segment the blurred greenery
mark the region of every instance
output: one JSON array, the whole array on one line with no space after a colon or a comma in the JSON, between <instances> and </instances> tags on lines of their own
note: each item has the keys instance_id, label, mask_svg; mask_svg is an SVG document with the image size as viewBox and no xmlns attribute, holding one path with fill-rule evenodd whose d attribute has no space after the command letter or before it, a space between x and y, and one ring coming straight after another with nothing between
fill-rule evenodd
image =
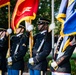
<instances>
[{"instance_id":1,"label":"blurred greenery","mask_svg":"<svg viewBox=\"0 0 76 75\"><path fill-rule=\"evenodd\" d=\"M70 59L71 65L71 75L76 75L76 60L72 59L71 61Z\"/></svg>"},{"instance_id":2,"label":"blurred greenery","mask_svg":"<svg viewBox=\"0 0 76 75\"><path fill-rule=\"evenodd\" d=\"M76 59L76 53L73 53L71 57L72 59Z\"/></svg>"},{"instance_id":3,"label":"blurred greenery","mask_svg":"<svg viewBox=\"0 0 76 75\"><path fill-rule=\"evenodd\" d=\"M29 51L28 53L27 51L24 57L24 61L27 62L28 62L28 60L30 57Z\"/></svg>"}]
</instances>

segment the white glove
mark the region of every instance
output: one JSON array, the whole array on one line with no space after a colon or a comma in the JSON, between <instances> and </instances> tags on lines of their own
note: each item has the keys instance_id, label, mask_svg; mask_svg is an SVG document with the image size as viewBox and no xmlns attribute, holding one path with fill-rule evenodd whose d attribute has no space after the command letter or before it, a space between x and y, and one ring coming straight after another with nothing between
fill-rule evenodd
<instances>
[{"instance_id":1,"label":"white glove","mask_svg":"<svg viewBox=\"0 0 76 75\"><path fill-rule=\"evenodd\" d=\"M49 30L51 30L55 29L55 23L53 23L49 25Z\"/></svg>"},{"instance_id":2,"label":"white glove","mask_svg":"<svg viewBox=\"0 0 76 75\"><path fill-rule=\"evenodd\" d=\"M7 57L7 62L12 62L12 58L10 56L8 59Z\"/></svg>"},{"instance_id":3,"label":"white glove","mask_svg":"<svg viewBox=\"0 0 76 75\"><path fill-rule=\"evenodd\" d=\"M30 31L29 32L33 30L34 26L33 28L33 24L32 26L29 22L26 22L26 31Z\"/></svg>"},{"instance_id":4,"label":"white glove","mask_svg":"<svg viewBox=\"0 0 76 75\"><path fill-rule=\"evenodd\" d=\"M34 63L34 62L33 58L31 58L30 57L29 62L32 66Z\"/></svg>"},{"instance_id":5,"label":"white glove","mask_svg":"<svg viewBox=\"0 0 76 75\"><path fill-rule=\"evenodd\" d=\"M33 25L29 25L27 28L27 32L28 30L29 32L33 30Z\"/></svg>"},{"instance_id":6,"label":"white glove","mask_svg":"<svg viewBox=\"0 0 76 75\"><path fill-rule=\"evenodd\" d=\"M7 59L8 65L12 65L12 58L10 57L8 58Z\"/></svg>"},{"instance_id":7,"label":"white glove","mask_svg":"<svg viewBox=\"0 0 76 75\"><path fill-rule=\"evenodd\" d=\"M12 33L12 29L10 28L8 29L7 30L8 34L11 34Z\"/></svg>"},{"instance_id":8,"label":"white glove","mask_svg":"<svg viewBox=\"0 0 76 75\"><path fill-rule=\"evenodd\" d=\"M52 67L56 70L58 67L57 63L56 63L54 60L51 64Z\"/></svg>"}]
</instances>

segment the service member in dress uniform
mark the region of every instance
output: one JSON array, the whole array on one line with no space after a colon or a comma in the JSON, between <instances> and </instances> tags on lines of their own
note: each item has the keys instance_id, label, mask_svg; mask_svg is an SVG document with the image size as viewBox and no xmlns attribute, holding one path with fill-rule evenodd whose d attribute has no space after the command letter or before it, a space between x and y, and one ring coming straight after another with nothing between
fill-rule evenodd
<instances>
[{"instance_id":1,"label":"service member in dress uniform","mask_svg":"<svg viewBox=\"0 0 76 75\"><path fill-rule=\"evenodd\" d=\"M70 59L75 48L76 44L75 40L75 36L73 35L71 36L63 36L65 37L60 36L58 40L57 45L55 49L55 55L54 59L51 64L51 67L52 75L71 75L71 70Z\"/></svg>"},{"instance_id":2,"label":"service member in dress uniform","mask_svg":"<svg viewBox=\"0 0 76 75\"><path fill-rule=\"evenodd\" d=\"M8 48L8 35L6 34L10 34L12 33L8 31L11 29L8 29L0 28L0 75L5 75L6 71L7 71L6 64L7 63L6 56Z\"/></svg>"},{"instance_id":3,"label":"service member in dress uniform","mask_svg":"<svg viewBox=\"0 0 76 75\"><path fill-rule=\"evenodd\" d=\"M8 75L22 75L24 67L24 59L23 58L26 53L28 49L27 50L29 39L29 33L31 30L30 31L28 30L27 29L28 33L27 31L25 36L24 34L25 28L25 26L21 25L18 26L20 27L16 29L16 35L14 35L11 39L11 52L10 56L7 60L8 64ZM32 26L31 25L31 27L32 27Z\"/></svg>"},{"instance_id":4,"label":"service member in dress uniform","mask_svg":"<svg viewBox=\"0 0 76 75\"><path fill-rule=\"evenodd\" d=\"M45 73L47 70L47 59L46 59L49 54L51 50L51 32L48 32L48 28L49 20L48 20L44 18L39 18L38 23L37 21L39 33L34 36L34 43L32 52L32 56L33 57L29 58L29 66L28 66L30 70L30 75L45 75Z\"/></svg>"}]
</instances>

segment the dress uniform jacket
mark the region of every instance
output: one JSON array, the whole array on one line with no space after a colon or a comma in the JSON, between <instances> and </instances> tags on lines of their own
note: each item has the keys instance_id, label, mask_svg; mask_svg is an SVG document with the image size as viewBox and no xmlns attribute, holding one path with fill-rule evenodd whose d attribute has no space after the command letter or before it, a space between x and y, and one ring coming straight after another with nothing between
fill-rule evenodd
<instances>
[{"instance_id":1,"label":"dress uniform jacket","mask_svg":"<svg viewBox=\"0 0 76 75\"><path fill-rule=\"evenodd\" d=\"M8 48L8 41L6 35L5 37L1 39L0 37L0 70L4 71L5 73L6 69L6 55Z\"/></svg>"},{"instance_id":2,"label":"dress uniform jacket","mask_svg":"<svg viewBox=\"0 0 76 75\"><path fill-rule=\"evenodd\" d=\"M12 65L7 67L10 69L15 70L23 70L24 68L24 62L23 58L26 53L27 49L28 41L29 40L28 37L29 39L28 35L30 34L24 35L23 34L19 36L13 36L11 39L11 53L12 61ZM19 43L19 47L17 48L17 46ZM15 50L17 49L17 51Z\"/></svg>"},{"instance_id":3,"label":"dress uniform jacket","mask_svg":"<svg viewBox=\"0 0 76 75\"><path fill-rule=\"evenodd\" d=\"M34 58L34 65L29 65L29 68L34 70L38 70L45 71L47 70L47 62L46 58L49 54L51 50L51 33L49 33L43 32L45 33L40 34L42 33L37 34L34 38L34 42L33 51L32 57ZM41 43L44 38L45 38L45 40L39 52L37 52L38 49Z\"/></svg>"},{"instance_id":4,"label":"dress uniform jacket","mask_svg":"<svg viewBox=\"0 0 76 75\"><path fill-rule=\"evenodd\" d=\"M58 68L56 70L51 67L51 69L53 72L61 72L61 73L71 73L71 65L70 65L70 59L73 52L75 48L75 45L74 44L75 41L74 40L75 40L75 36L66 36L63 38L63 37L60 37L57 44L57 43L56 52L55 52L55 57L54 57L55 59L54 59L58 63ZM74 42L73 41L74 41ZM72 44L71 44L72 43Z\"/></svg>"}]
</instances>

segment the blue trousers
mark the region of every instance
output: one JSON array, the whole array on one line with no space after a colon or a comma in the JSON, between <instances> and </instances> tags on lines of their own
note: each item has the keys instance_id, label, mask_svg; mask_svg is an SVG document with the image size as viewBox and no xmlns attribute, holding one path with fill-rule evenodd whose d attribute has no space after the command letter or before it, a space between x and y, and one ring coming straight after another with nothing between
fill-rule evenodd
<instances>
[{"instance_id":1,"label":"blue trousers","mask_svg":"<svg viewBox=\"0 0 76 75\"><path fill-rule=\"evenodd\" d=\"M41 71L39 70L34 70L30 69L30 75L43 75L46 73L44 71L43 74L41 74Z\"/></svg>"},{"instance_id":2,"label":"blue trousers","mask_svg":"<svg viewBox=\"0 0 76 75\"><path fill-rule=\"evenodd\" d=\"M8 75L21 75L23 74L19 74L19 71L21 70L16 70L8 69Z\"/></svg>"}]
</instances>

